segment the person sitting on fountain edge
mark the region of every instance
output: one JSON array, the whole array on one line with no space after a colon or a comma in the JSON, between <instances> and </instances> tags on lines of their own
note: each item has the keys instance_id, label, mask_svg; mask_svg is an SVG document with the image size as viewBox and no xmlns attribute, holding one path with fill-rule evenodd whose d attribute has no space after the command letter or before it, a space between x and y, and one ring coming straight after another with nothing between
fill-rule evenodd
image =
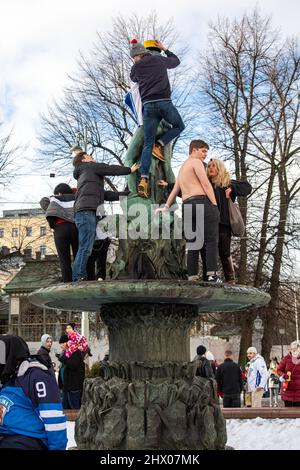
<instances>
[{"instance_id":1,"label":"person sitting on fountain edge","mask_svg":"<svg viewBox=\"0 0 300 470\"><path fill-rule=\"evenodd\" d=\"M143 107L142 118L143 116L144 144L141 159L141 178L138 187L138 195L147 199L149 195L148 180L152 154L160 160L164 161L164 157L162 148L177 137L184 130L185 126L179 113L171 100L171 90L167 70L177 67L181 62L176 55L170 51L159 41L155 40L155 46L164 51L167 57L153 54L134 38L131 42L130 54L134 61L130 74L131 81L138 83ZM163 119L173 126L155 142L156 133L159 123Z\"/></svg>"}]
</instances>

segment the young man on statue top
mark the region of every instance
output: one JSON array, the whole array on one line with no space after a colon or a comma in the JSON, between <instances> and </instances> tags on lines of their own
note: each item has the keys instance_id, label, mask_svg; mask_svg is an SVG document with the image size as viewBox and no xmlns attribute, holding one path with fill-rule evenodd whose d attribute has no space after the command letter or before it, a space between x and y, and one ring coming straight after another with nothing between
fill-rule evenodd
<instances>
[{"instance_id":1,"label":"young man on statue top","mask_svg":"<svg viewBox=\"0 0 300 470\"><path fill-rule=\"evenodd\" d=\"M170 51L159 41L154 41L156 47L161 49L167 55L153 54L134 38L131 42L130 54L135 62L131 70L130 77L132 81L138 83L143 107L142 115L143 119L144 143L141 159L141 178L138 187L138 193L140 197L149 198L149 193L148 180L152 154L161 161L164 161L163 147L173 140L183 131L185 127L180 115L171 100L171 90L167 70L177 67L180 63L178 57ZM156 141L155 141L157 129L162 118L173 126Z\"/></svg>"}]
</instances>

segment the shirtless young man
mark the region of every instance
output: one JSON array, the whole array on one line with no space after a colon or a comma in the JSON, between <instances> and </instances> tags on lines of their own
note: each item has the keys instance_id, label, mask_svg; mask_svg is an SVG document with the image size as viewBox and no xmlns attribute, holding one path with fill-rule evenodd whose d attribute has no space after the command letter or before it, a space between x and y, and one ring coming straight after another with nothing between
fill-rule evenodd
<instances>
[{"instance_id":1,"label":"shirtless young man","mask_svg":"<svg viewBox=\"0 0 300 470\"><path fill-rule=\"evenodd\" d=\"M188 242L187 246L188 250L187 257L187 268L189 281L198 279L199 265L199 254L202 246L199 247L195 240L203 230L203 218L198 215L202 213L196 209L200 204L204 206L204 242L206 249L206 258L208 282L221 282L217 272L219 212L213 189L208 179L203 163L208 153L209 147L207 143L201 140L194 140L190 142L189 151L189 157L183 164L180 170L174 187L168 198L164 208L157 209L155 213L168 210L179 192L181 191L183 203L182 207L183 215L183 227L189 226L189 232L196 233L196 237L192 240L185 236Z\"/></svg>"}]
</instances>

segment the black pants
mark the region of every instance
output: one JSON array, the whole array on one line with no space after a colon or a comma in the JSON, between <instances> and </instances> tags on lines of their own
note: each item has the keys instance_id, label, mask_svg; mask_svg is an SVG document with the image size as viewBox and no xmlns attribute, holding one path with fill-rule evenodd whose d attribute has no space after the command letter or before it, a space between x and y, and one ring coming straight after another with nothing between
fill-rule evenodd
<instances>
[{"instance_id":1,"label":"black pants","mask_svg":"<svg viewBox=\"0 0 300 470\"><path fill-rule=\"evenodd\" d=\"M111 239L107 238L103 240L96 240L94 243L93 250L88 260L87 267L87 276L88 280L93 280L101 278L105 281L106 275L106 264L107 254Z\"/></svg>"},{"instance_id":2,"label":"black pants","mask_svg":"<svg viewBox=\"0 0 300 470\"><path fill-rule=\"evenodd\" d=\"M284 400L284 403L285 407L300 407L300 402L295 402Z\"/></svg>"},{"instance_id":3,"label":"black pants","mask_svg":"<svg viewBox=\"0 0 300 470\"><path fill-rule=\"evenodd\" d=\"M219 224L219 246L218 244L219 250L219 254L220 258L225 257L223 258L227 258L231 256L230 248L231 244L231 230L230 226Z\"/></svg>"},{"instance_id":4,"label":"black pants","mask_svg":"<svg viewBox=\"0 0 300 470\"><path fill-rule=\"evenodd\" d=\"M66 222L65 223L57 224L54 229L54 239L60 263L62 278L63 282L72 282L71 250L72 248L73 259L74 261L78 248L78 233L75 223Z\"/></svg>"},{"instance_id":5,"label":"black pants","mask_svg":"<svg viewBox=\"0 0 300 470\"><path fill-rule=\"evenodd\" d=\"M185 200L182 205L183 213L183 227L184 231L186 226L192 227L192 231L200 234L202 229L204 232L204 243L206 248L205 251L205 260L208 273L213 273L217 271L218 246L219 234L219 211L216 205L215 207L206 196L194 196ZM187 270L189 276L198 274L199 270L199 255L201 247L197 249L193 249L191 245L191 248L188 247L187 260ZM204 220L201 220L201 217L197 216L197 206L204 205ZM187 239L185 232L184 235L188 244L194 242L195 238L191 240Z\"/></svg>"},{"instance_id":6,"label":"black pants","mask_svg":"<svg viewBox=\"0 0 300 470\"><path fill-rule=\"evenodd\" d=\"M240 394L224 394L223 401L223 407L230 408L241 407L241 405Z\"/></svg>"},{"instance_id":7,"label":"black pants","mask_svg":"<svg viewBox=\"0 0 300 470\"><path fill-rule=\"evenodd\" d=\"M48 450L47 446L39 439L32 437L21 435L6 435L2 434L0 437L0 450L5 449L29 450Z\"/></svg>"}]
</instances>

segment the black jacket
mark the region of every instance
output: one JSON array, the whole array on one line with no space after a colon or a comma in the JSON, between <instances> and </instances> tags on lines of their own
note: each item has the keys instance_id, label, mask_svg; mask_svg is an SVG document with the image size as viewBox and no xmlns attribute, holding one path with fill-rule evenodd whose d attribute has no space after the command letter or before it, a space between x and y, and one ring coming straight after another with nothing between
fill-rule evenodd
<instances>
[{"instance_id":1,"label":"black jacket","mask_svg":"<svg viewBox=\"0 0 300 470\"><path fill-rule=\"evenodd\" d=\"M61 356L60 359L64 366L63 389L64 392L83 390L83 384L85 376L85 368L83 359L81 351L77 350L68 358L64 355Z\"/></svg>"},{"instance_id":2,"label":"black jacket","mask_svg":"<svg viewBox=\"0 0 300 470\"><path fill-rule=\"evenodd\" d=\"M142 102L144 104L147 102L161 100L170 99L171 95L171 90L167 70L177 67L180 63L180 61L177 56L170 51L166 50L165 53L167 57L156 55L147 54L142 57L140 61L136 62L131 69L130 77L132 81L138 83Z\"/></svg>"},{"instance_id":3,"label":"black jacket","mask_svg":"<svg viewBox=\"0 0 300 470\"><path fill-rule=\"evenodd\" d=\"M230 359L225 359L223 363L218 366L216 374L216 380L218 385L218 389L225 395L229 395L238 394L243 390L243 386L242 373L240 368L238 364L234 362Z\"/></svg>"},{"instance_id":4,"label":"black jacket","mask_svg":"<svg viewBox=\"0 0 300 470\"><path fill-rule=\"evenodd\" d=\"M37 357L38 355L38 359L40 358L42 363L46 365L50 371L54 374L54 371L50 354L49 350L46 347L42 346L41 346L36 355Z\"/></svg>"},{"instance_id":5,"label":"black jacket","mask_svg":"<svg viewBox=\"0 0 300 470\"><path fill-rule=\"evenodd\" d=\"M104 176L114 176L129 175L131 171L130 167L125 167L117 165L110 165L102 163L87 162L81 163L75 167L73 174L74 178L78 181L74 207L75 213L80 211L89 210L96 211L97 207L104 202Z\"/></svg>"},{"instance_id":6,"label":"black jacket","mask_svg":"<svg viewBox=\"0 0 300 470\"><path fill-rule=\"evenodd\" d=\"M214 190L218 207L220 212L220 224L230 226L229 215L228 200L225 195L225 191L227 188L218 187L214 187ZM230 186L232 190L230 196L234 203L237 196L246 196L250 194L252 189L251 185L246 181L241 181L231 180Z\"/></svg>"}]
</instances>

